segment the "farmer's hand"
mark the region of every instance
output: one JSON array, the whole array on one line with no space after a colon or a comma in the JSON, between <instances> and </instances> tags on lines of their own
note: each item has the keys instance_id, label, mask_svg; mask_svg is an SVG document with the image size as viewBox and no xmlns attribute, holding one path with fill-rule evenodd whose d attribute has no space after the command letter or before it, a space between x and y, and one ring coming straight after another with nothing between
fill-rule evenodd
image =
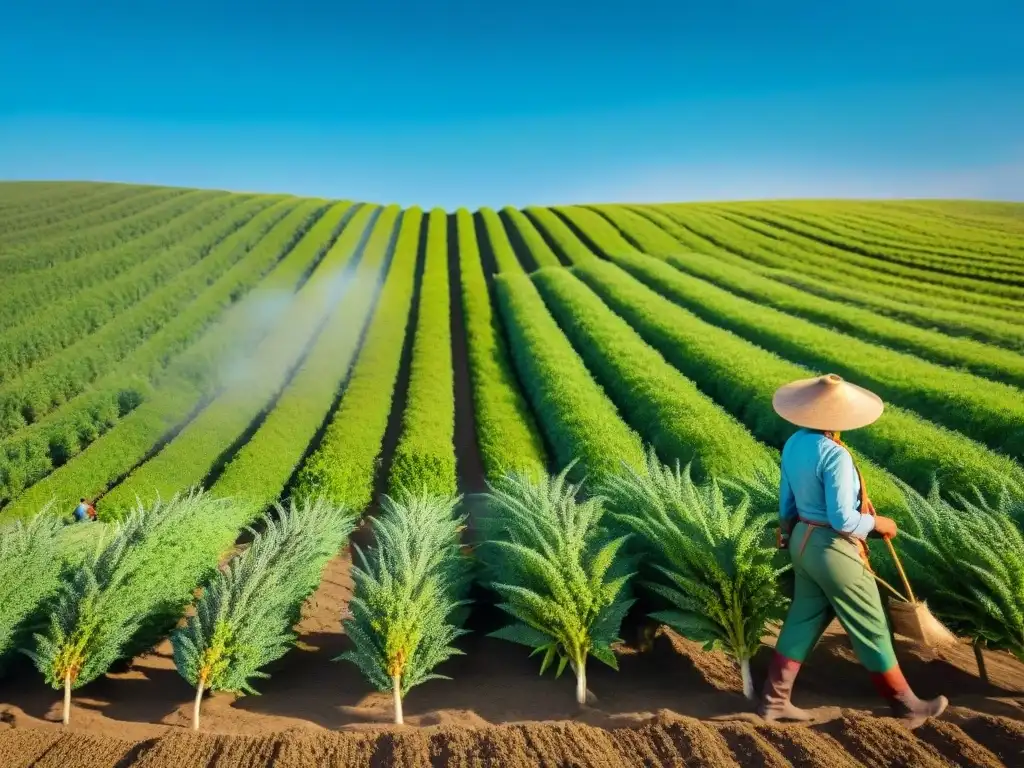
<instances>
[{"instance_id":1,"label":"farmer's hand","mask_svg":"<svg viewBox=\"0 0 1024 768\"><path fill-rule=\"evenodd\" d=\"M896 537L898 533L897 525L893 519L878 515L880 516L876 516L874 531L878 536L891 539Z\"/></svg>"}]
</instances>

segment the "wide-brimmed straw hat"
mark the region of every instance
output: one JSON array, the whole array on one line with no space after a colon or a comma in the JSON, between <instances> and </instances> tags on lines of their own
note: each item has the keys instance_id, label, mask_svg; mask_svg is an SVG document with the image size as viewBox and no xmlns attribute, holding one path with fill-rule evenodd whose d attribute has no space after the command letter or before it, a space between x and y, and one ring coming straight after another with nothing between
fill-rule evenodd
<instances>
[{"instance_id":1,"label":"wide-brimmed straw hat","mask_svg":"<svg viewBox=\"0 0 1024 768\"><path fill-rule=\"evenodd\" d=\"M880 417L884 408L882 400L872 392L844 380L836 374L827 375L795 381L779 388L773 396L773 407L782 418L798 426L817 430L838 432L855 429L869 425Z\"/></svg>"}]
</instances>

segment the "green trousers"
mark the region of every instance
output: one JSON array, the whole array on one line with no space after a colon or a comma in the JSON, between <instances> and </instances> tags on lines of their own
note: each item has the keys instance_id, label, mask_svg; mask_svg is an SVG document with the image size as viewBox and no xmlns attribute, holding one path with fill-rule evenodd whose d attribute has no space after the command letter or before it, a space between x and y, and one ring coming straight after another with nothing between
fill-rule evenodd
<instances>
[{"instance_id":1,"label":"green trousers","mask_svg":"<svg viewBox=\"0 0 1024 768\"><path fill-rule=\"evenodd\" d=\"M827 528L812 527L809 534L806 523L797 523L790 537L789 546L795 574L794 597L776 645L776 651L797 662L804 662L833 618L837 616L850 639L857 658L872 673L884 673L897 665L890 629L876 582L860 558L856 545Z\"/></svg>"}]
</instances>

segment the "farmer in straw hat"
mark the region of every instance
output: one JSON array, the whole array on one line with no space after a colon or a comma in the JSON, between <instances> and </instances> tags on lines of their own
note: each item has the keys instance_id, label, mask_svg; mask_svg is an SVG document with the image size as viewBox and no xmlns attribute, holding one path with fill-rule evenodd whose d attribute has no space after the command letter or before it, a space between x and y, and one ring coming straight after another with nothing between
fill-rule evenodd
<instances>
[{"instance_id":1,"label":"farmer in straw hat","mask_svg":"<svg viewBox=\"0 0 1024 768\"><path fill-rule=\"evenodd\" d=\"M789 438L782 451L780 498L780 546L790 550L795 576L794 598L781 631L762 694L759 711L766 720L810 720L810 714L790 703L790 697L799 669L834 616L839 618L861 663L868 669L878 692L887 699L894 713L913 727L944 711L949 701L943 696L924 702L914 694L899 668L878 587L867 565L867 548L864 539L869 536L896 537L898 528L892 519L874 514L861 476L839 433L869 425L881 416L884 403L874 394L833 374L794 382L777 389L772 401L777 414L801 428Z\"/></svg>"}]
</instances>

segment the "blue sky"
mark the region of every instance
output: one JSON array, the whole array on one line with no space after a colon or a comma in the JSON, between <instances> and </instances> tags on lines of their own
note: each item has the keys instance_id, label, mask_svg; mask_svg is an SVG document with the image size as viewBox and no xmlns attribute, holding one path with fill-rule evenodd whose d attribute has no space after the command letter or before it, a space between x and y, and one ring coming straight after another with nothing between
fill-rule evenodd
<instances>
[{"instance_id":1,"label":"blue sky","mask_svg":"<svg viewBox=\"0 0 1024 768\"><path fill-rule=\"evenodd\" d=\"M975 1L745 2L452 2L280 3L10 0L0 29L0 177L116 180L304 194L444 207L616 200L648 201L785 197L976 197L1024 200L1024 3Z\"/></svg>"}]
</instances>

